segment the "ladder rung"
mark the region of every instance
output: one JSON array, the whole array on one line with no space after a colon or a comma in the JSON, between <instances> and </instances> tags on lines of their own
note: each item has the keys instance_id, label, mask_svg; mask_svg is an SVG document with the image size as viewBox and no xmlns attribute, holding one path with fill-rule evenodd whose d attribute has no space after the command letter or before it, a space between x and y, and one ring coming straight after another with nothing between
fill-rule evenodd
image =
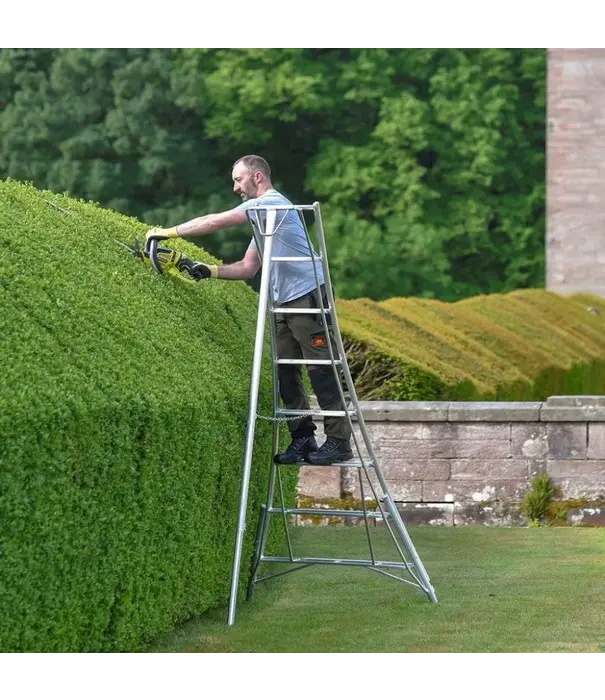
<instances>
[{"instance_id":1,"label":"ladder rung","mask_svg":"<svg viewBox=\"0 0 605 700\"><path fill-rule=\"evenodd\" d=\"M313 409L276 409L276 415L287 416L294 416L298 415L305 416L318 416L339 417L343 417L347 415L356 415L356 409L351 409L347 411L341 410L337 410L333 411L329 410Z\"/></svg>"},{"instance_id":2,"label":"ladder rung","mask_svg":"<svg viewBox=\"0 0 605 700\"><path fill-rule=\"evenodd\" d=\"M293 308L289 309L285 308L270 308L270 313L283 314L321 314L322 308L311 308L307 309ZM323 310L326 314L331 311L331 307L325 307Z\"/></svg>"},{"instance_id":3,"label":"ladder rung","mask_svg":"<svg viewBox=\"0 0 605 700\"><path fill-rule=\"evenodd\" d=\"M339 467L360 469L365 466L367 468L373 469L375 465L370 459L363 462L359 460L354 460L352 459L347 461L336 461L329 465L313 465L304 461L288 464L284 464L276 462L277 465L281 467Z\"/></svg>"},{"instance_id":4,"label":"ladder rung","mask_svg":"<svg viewBox=\"0 0 605 700\"><path fill-rule=\"evenodd\" d=\"M282 510L281 508L273 507L267 512L272 513L284 513L290 515L316 515L325 516L348 517L355 517L384 518L383 514L369 509L364 515L364 510L347 510L312 508L289 508Z\"/></svg>"},{"instance_id":5,"label":"ladder rung","mask_svg":"<svg viewBox=\"0 0 605 700\"><path fill-rule=\"evenodd\" d=\"M374 469L374 462L370 459L363 462L359 459L350 459L345 462L332 462L332 464L311 464L308 462L293 462L290 464L281 464L277 461L276 463L278 467L345 467L348 469L360 469L363 467L370 469Z\"/></svg>"},{"instance_id":6,"label":"ladder rung","mask_svg":"<svg viewBox=\"0 0 605 700\"><path fill-rule=\"evenodd\" d=\"M295 359L279 359L275 361L277 364L286 365L330 365L334 364L339 365L342 364L342 360L334 360L334 363L330 360L317 360Z\"/></svg>"},{"instance_id":7,"label":"ladder rung","mask_svg":"<svg viewBox=\"0 0 605 700\"><path fill-rule=\"evenodd\" d=\"M322 261L322 256L313 256L315 257L307 256L280 256L271 258L271 262L305 262Z\"/></svg>"},{"instance_id":8,"label":"ladder rung","mask_svg":"<svg viewBox=\"0 0 605 700\"><path fill-rule=\"evenodd\" d=\"M406 570L415 568L413 563L364 560L338 559L303 557L294 557L294 558L275 556L261 556L261 562L276 563L303 564L328 564L373 567L385 567L402 569Z\"/></svg>"}]
</instances>

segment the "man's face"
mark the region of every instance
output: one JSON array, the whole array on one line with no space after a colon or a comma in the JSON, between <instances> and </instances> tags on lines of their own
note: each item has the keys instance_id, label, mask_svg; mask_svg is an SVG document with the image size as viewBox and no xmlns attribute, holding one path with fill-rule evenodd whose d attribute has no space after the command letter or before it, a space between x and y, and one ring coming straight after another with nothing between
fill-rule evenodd
<instances>
[{"instance_id":1,"label":"man's face","mask_svg":"<svg viewBox=\"0 0 605 700\"><path fill-rule=\"evenodd\" d=\"M234 193L240 196L243 201L256 197L257 185L254 175L244 164L239 163L233 168L232 177L234 184L233 189Z\"/></svg>"}]
</instances>

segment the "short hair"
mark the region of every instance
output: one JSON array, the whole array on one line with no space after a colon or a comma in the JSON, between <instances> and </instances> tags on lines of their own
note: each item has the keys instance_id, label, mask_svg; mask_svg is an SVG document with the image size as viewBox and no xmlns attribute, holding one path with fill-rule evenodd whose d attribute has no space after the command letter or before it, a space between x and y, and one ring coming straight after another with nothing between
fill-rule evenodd
<instances>
[{"instance_id":1,"label":"short hair","mask_svg":"<svg viewBox=\"0 0 605 700\"><path fill-rule=\"evenodd\" d=\"M259 155L247 155L240 158L234 163L233 167L239 163L241 163L247 168L252 171L261 171L270 181L271 177L271 170L267 161Z\"/></svg>"}]
</instances>

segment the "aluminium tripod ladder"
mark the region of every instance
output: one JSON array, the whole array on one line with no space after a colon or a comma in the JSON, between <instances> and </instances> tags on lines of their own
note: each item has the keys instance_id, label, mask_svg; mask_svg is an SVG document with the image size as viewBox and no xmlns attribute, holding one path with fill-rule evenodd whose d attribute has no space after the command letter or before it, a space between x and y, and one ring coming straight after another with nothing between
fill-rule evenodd
<instances>
[{"instance_id":1,"label":"aluminium tripod ladder","mask_svg":"<svg viewBox=\"0 0 605 700\"><path fill-rule=\"evenodd\" d=\"M319 203L311 205L258 206L247 209L247 215L253 229L262 265L249 409L228 618L228 625L234 624L239 582L256 420L257 411L266 319L269 312L273 381L273 443L267 499L259 518L252 569L247 598L251 599L256 583L317 564L325 564L364 567L408 584L423 591L433 603L438 603L436 594L392 497L370 440L347 362L338 322L328 266L326 246ZM280 469L310 465L305 463L279 464L274 461L279 442L279 422L305 416L346 416L351 428L351 437L358 459L336 462L330 466L357 472L359 479L361 507L357 509L287 508L284 503ZM288 516L313 516L363 519L369 546L369 557L365 559L339 559L295 556L288 530ZM340 391L342 411L328 411L314 408L291 410L280 408L278 369L279 364L331 365ZM326 315L331 313L335 350L330 333L325 332L330 360L314 360L277 358L275 313L310 313L321 314L324 328L328 328ZM274 308L269 289L271 264L294 261L313 264L319 307L315 309ZM296 211L307 239L310 254L305 257L272 257L273 240L285 218L292 211ZM268 556L264 555L271 515L280 514L284 523L288 556ZM376 557L369 524L384 523L399 557L397 561L386 561ZM315 251L303 213L313 211L320 254ZM258 576L260 565L265 564L286 564L290 568L262 577ZM322 263L327 301L326 307L319 289L318 261ZM342 383L341 370L345 380L350 400L346 399ZM364 476L373 498L365 497ZM280 507L274 505L276 486L280 496ZM359 433L354 430L353 417L357 422ZM277 222L278 212L284 212L281 221ZM384 570L394 569L399 575ZM365 458L361 447L361 442L365 448Z\"/></svg>"}]
</instances>

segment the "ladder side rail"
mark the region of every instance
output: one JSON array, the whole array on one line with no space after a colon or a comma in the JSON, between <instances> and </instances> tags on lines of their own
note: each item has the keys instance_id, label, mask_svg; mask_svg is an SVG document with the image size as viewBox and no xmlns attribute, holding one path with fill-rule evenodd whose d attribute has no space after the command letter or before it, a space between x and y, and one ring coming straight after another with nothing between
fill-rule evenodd
<instances>
[{"instance_id":1,"label":"ladder side rail","mask_svg":"<svg viewBox=\"0 0 605 700\"><path fill-rule=\"evenodd\" d=\"M334 351L330 334L326 332L326 339L334 376L339 392L340 398L347 417L352 434L354 434L351 418L346 407L347 403L342 387L340 375L338 374L337 367L346 365L346 356L340 353L337 361ZM324 280L325 287L330 288L329 305L330 310L334 318L333 328L336 329L335 336L340 334L335 313L335 306L331 290L331 282L329 273L325 240L323 238L318 240L323 264ZM324 305L322 296L320 292L320 286L318 270L315 258L312 262L318 297L318 306L321 315L324 328L328 328L326 309ZM303 217L299 214L311 253L313 249L309 232ZM364 461L358 446L357 442L355 442L362 463ZM317 211L315 213L317 222Z\"/></svg>"},{"instance_id":2,"label":"ladder side rail","mask_svg":"<svg viewBox=\"0 0 605 700\"><path fill-rule=\"evenodd\" d=\"M356 409L356 415L366 447L377 472L380 472L376 457L364 423L352 377L346 359L346 354L342 340L330 275L325 237L319 202L314 202L318 242L324 258L324 274L326 290L329 304L334 321L333 326L335 330L334 335L339 355L343 358L342 367L353 404ZM361 459L361 453L350 415L348 419L353 439ZM339 380L341 398L344 406L345 398ZM381 486L386 493L386 483L381 482Z\"/></svg>"},{"instance_id":3,"label":"ladder side rail","mask_svg":"<svg viewBox=\"0 0 605 700\"><path fill-rule=\"evenodd\" d=\"M348 364L340 330L330 276L326 243L319 203L314 203L318 240L324 263L324 276L329 305L333 316L334 337L340 357L343 358L342 367L353 404L356 409L356 415L365 446L368 451L377 477L384 495L389 495L389 489L375 454L371 440L365 424ZM351 430L351 434L362 463L362 467L379 508L383 517L384 512L380 503L380 499L373 485L369 474L365 466L351 417L347 411L347 417ZM397 519L391 511L391 502L387 500L389 511L394 518L397 529L406 543L411 541L396 507ZM388 528L396 548L403 561L407 563L407 558L392 530L388 518L384 517L384 522ZM346 404L339 377L336 376L343 404ZM366 528L369 541L371 541L371 537L366 519ZM414 560L415 550L411 547L410 554ZM362 480L360 471L359 480L362 489ZM321 298L319 303L323 308L323 302ZM333 359L332 349L330 353Z\"/></svg>"},{"instance_id":4,"label":"ladder side rail","mask_svg":"<svg viewBox=\"0 0 605 700\"><path fill-rule=\"evenodd\" d=\"M352 389L353 385L342 341L338 322L329 269L326 240L324 235L319 203L315 202L314 207L315 220L318 234L318 241L323 264L324 280L328 297L329 307L333 316L333 331L341 363L337 363L329 332L325 332L335 380L346 416L362 467L367 477L377 503L381 503L371 483L355 432L350 413L346 408L347 404L337 366L347 368L346 379L348 388L357 414L361 413ZM359 472L359 479L361 500L364 517L364 524L371 558L375 561L374 548L371 535L361 472ZM324 328L328 329L326 311L320 289L320 284L316 261L312 261L318 296L318 305L320 309ZM299 211L299 217L305 232L311 255L313 258L313 249L309 231L303 216ZM395 544L403 561L407 563L404 555L395 538ZM377 463L373 451L369 449L371 459L373 464ZM368 437L364 436L366 448L371 445Z\"/></svg>"},{"instance_id":5,"label":"ladder side rail","mask_svg":"<svg viewBox=\"0 0 605 700\"><path fill-rule=\"evenodd\" d=\"M275 428L275 435L278 436L279 424L277 412L280 406L279 377L278 365L275 361L278 356L277 331L277 324L275 314L269 314L269 322L271 343L273 387L273 421ZM272 508L275 495L275 483L277 482L280 498L284 531L288 552L291 559L294 559L293 547L285 511L284 493L281 475L280 467L274 463L273 457L278 451L278 442L274 442L271 460L272 464L273 484L274 488L268 496L268 509ZM268 532L268 526L267 528L265 539L262 543L261 558L264 553L264 549ZM271 257L267 257L266 262L270 270L273 263ZM275 305L271 294L268 300L271 309ZM270 518L270 510L267 510L267 518ZM280 225L285 219L285 215L281 220Z\"/></svg>"},{"instance_id":6,"label":"ladder side rail","mask_svg":"<svg viewBox=\"0 0 605 700\"><path fill-rule=\"evenodd\" d=\"M436 597L427 573L422 564L397 508L391 498L389 489L375 454L365 423L362 411L357 410L357 419L360 430L374 466L374 470L384 494L388 509L417 569L421 574L428 589L429 597L436 602ZM318 238L325 262L324 271L324 276L326 280L326 289L330 306L334 315L334 326L337 330L335 338L339 352L345 357L343 344L340 332L330 277L324 230L319 203L314 202ZM360 408L354 385L347 362L343 362L342 366L353 402L356 408ZM353 437L357 447L357 442L353 431ZM352 423L349 415L349 422Z\"/></svg>"},{"instance_id":7,"label":"ladder side rail","mask_svg":"<svg viewBox=\"0 0 605 700\"><path fill-rule=\"evenodd\" d=\"M273 404L272 419L274 428L271 464L266 506L261 510L262 524L259 536L255 544L255 551L248 597L251 597L257 573L263 557L270 526L270 517L275 495L276 479L279 487L281 507L283 518L284 531L290 558L294 558L293 548L286 517L282 482L279 467L274 463L273 456L278 452L279 444L279 424L277 413L280 403L278 366L274 359L278 357L276 321L274 314L269 314L270 340L272 361L273 397ZM266 256L261 253L265 249L260 240L267 235L274 236L286 218L287 213L282 217L278 224L271 232L267 231L263 234L260 216L263 212L268 216L269 211L289 211L297 208L288 206L282 207L278 206L274 207L255 206L248 209L246 213L251 225L262 265L266 265L271 273L272 258L270 254ZM274 306L271 289L268 290L267 303L271 310ZM253 215L257 226L253 224Z\"/></svg>"},{"instance_id":8,"label":"ladder side rail","mask_svg":"<svg viewBox=\"0 0 605 700\"><path fill-rule=\"evenodd\" d=\"M266 503L261 510L259 526L259 534L255 543L255 549L248 591L248 599L252 598L254 587L257 581L257 574L265 548L270 526L270 511L273 505L275 491L277 468L272 457L277 453L279 444L279 422L276 413L279 403L279 389L277 367L272 361L273 389L273 434L272 451L269 480L266 498ZM270 313L270 337L272 358L277 350L275 323L274 318Z\"/></svg>"},{"instance_id":9,"label":"ladder side rail","mask_svg":"<svg viewBox=\"0 0 605 700\"><path fill-rule=\"evenodd\" d=\"M266 318L267 314L270 269L269 265L263 265L258 308L256 332L250 394L250 399L247 428L237 527L228 617L228 624L233 625L235 618L243 542L246 525L246 515L251 468L258 400ZM264 259L270 259L273 240L272 235L267 235L264 252ZM267 213L266 230L272 234L275 223L275 214Z\"/></svg>"}]
</instances>

